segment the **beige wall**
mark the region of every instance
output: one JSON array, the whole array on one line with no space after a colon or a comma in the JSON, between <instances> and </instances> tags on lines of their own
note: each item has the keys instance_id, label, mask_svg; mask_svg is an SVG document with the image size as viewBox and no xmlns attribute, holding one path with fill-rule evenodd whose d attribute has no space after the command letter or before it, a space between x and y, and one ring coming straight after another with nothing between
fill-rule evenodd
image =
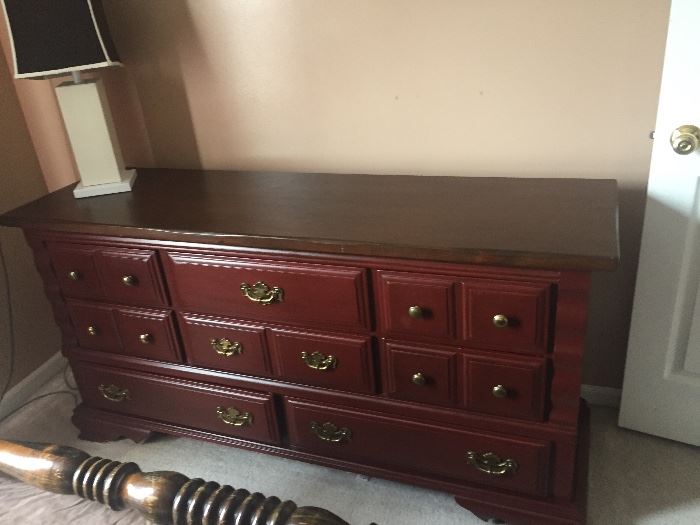
<instances>
[{"instance_id":1,"label":"beige wall","mask_svg":"<svg viewBox=\"0 0 700 525\"><path fill-rule=\"evenodd\" d=\"M15 369L9 385L14 385L54 354L60 350L59 332L53 321L51 310L43 291L43 286L35 269L31 253L20 231L16 229L0 228L0 245L6 261L11 293L16 341ZM47 193L47 189L36 157L5 60L0 55L0 214ZM0 390L4 387L9 368L9 356L10 348L8 306L4 273L0 270Z\"/></svg>"},{"instance_id":2,"label":"beige wall","mask_svg":"<svg viewBox=\"0 0 700 525\"><path fill-rule=\"evenodd\" d=\"M614 178L620 180L623 263L618 273L596 276L591 319L590 349L586 359L586 382L619 387L622 375L651 144L648 135L654 124L669 0L238 0L104 0L111 27L127 69L105 73L126 159L133 164L178 167L269 169L347 172Z\"/></svg>"}]
</instances>

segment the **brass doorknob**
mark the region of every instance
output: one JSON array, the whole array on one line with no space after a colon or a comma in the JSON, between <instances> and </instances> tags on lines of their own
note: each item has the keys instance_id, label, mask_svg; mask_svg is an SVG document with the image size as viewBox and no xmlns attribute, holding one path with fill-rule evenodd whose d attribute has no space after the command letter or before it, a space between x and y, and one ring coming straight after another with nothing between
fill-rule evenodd
<instances>
[{"instance_id":1,"label":"brass doorknob","mask_svg":"<svg viewBox=\"0 0 700 525\"><path fill-rule=\"evenodd\" d=\"M136 286L138 282L138 280L135 276L131 275L126 275L121 278L123 284L127 286Z\"/></svg>"},{"instance_id":2,"label":"brass doorknob","mask_svg":"<svg viewBox=\"0 0 700 525\"><path fill-rule=\"evenodd\" d=\"M502 314L498 314L493 317L492 322L493 320L493 325L498 328L504 328L508 326L509 322L509 321L508 317Z\"/></svg>"},{"instance_id":3,"label":"brass doorknob","mask_svg":"<svg viewBox=\"0 0 700 525\"><path fill-rule=\"evenodd\" d=\"M700 128L693 125L683 125L673 131L670 140L673 150L680 155L687 155L696 151L700 146Z\"/></svg>"},{"instance_id":4,"label":"brass doorknob","mask_svg":"<svg viewBox=\"0 0 700 525\"><path fill-rule=\"evenodd\" d=\"M413 305L415 306L410 306L408 310L408 314L411 318L415 319L419 319L423 317L423 313L424 313L421 307L417 305Z\"/></svg>"},{"instance_id":5,"label":"brass doorknob","mask_svg":"<svg viewBox=\"0 0 700 525\"><path fill-rule=\"evenodd\" d=\"M492 390L493 396L497 398L504 398L508 396L508 390L503 385L499 384L499 385L494 386Z\"/></svg>"},{"instance_id":6,"label":"brass doorknob","mask_svg":"<svg viewBox=\"0 0 700 525\"><path fill-rule=\"evenodd\" d=\"M422 386L426 384L426 378L423 373L417 372L419 373L415 373L412 377L412 381L415 385Z\"/></svg>"}]
</instances>

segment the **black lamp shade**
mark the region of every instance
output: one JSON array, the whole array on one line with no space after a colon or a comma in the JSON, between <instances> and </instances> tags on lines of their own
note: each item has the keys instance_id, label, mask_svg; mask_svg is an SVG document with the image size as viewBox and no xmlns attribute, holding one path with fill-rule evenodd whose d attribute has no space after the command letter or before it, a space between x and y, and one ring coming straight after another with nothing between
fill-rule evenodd
<instances>
[{"instance_id":1,"label":"black lamp shade","mask_svg":"<svg viewBox=\"0 0 700 525\"><path fill-rule=\"evenodd\" d=\"M16 78L41 77L116 65L120 65L118 57L107 26L101 0L1 0L4 7L13 49Z\"/></svg>"}]
</instances>

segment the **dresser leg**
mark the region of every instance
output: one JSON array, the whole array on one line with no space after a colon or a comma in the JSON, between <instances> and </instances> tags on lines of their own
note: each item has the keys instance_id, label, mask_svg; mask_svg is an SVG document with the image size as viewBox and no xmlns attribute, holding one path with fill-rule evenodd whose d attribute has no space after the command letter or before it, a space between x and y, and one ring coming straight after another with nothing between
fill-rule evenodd
<instances>
[{"instance_id":1,"label":"dresser leg","mask_svg":"<svg viewBox=\"0 0 700 525\"><path fill-rule=\"evenodd\" d=\"M127 438L137 443L142 443L151 438L154 433L147 430L122 423L104 419L96 419L89 416L85 407L81 404L76 408L72 417L72 423L80 430L79 438L86 441L103 442L115 441L120 439Z\"/></svg>"}]
</instances>

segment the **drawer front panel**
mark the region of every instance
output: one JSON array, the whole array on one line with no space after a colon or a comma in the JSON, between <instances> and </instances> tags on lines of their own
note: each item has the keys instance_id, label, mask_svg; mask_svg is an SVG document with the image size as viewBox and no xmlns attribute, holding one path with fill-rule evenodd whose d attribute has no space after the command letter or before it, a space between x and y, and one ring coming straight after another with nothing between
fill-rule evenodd
<instances>
[{"instance_id":1,"label":"drawer front panel","mask_svg":"<svg viewBox=\"0 0 700 525\"><path fill-rule=\"evenodd\" d=\"M392 397L414 401L439 404L453 404L457 402L458 389L457 384L459 367L457 363L458 356L456 352L425 347L395 343L384 343L383 348L383 361L385 369L385 390Z\"/></svg>"},{"instance_id":2,"label":"drawer front panel","mask_svg":"<svg viewBox=\"0 0 700 525\"><path fill-rule=\"evenodd\" d=\"M280 322L289 322L319 325L334 325L352 328L369 328L365 270L358 268L320 266L322 265L260 262L227 257L199 256L170 253L166 257L166 269L171 287L174 302L183 308L243 318Z\"/></svg>"},{"instance_id":3,"label":"drawer front panel","mask_svg":"<svg viewBox=\"0 0 700 525\"><path fill-rule=\"evenodd\" d=\"M534 495L546 495L548 490L550 443L478 432L473 432L412 421L406 421L374 413L366 413L339 407L324 407L299 399L289 398L284 401L289 427L289 439L292 447L318 454L430 475L449 480L487 485Z\"/></svg>"},{"instance_id":4,"label":"drawer front panel","mask_svg":"<svg viewBox=\"0 0 700 525\"><path fill-rule=\"evenodd\" d=\"M539 420L543 419L546 379L545 360L496 360L467 356L465 360L466 391L465 395L469 409L503 416Z\"/></svg>"},{"instance_id":5,"label":"drawer front panel","mask_svg":"<svg viewBox=\"0 0 700 525\"><path fill-rule=\"evenodd\" d=\"M70 302L66 304L80 346L89 349L117 353L121 352L121 343L111 307L93 304Z\"/></svg>"},{"instance_id":6,"label":"drawer front panel","mask_svg":"<svg viewBox=\"0 0 700 525\"><path fill-rule=\"evenodd\" d=\"M271 395L238 390L159 376L126 371L82 363L74 366L83 401L92 407L186 426L255 441L278 444L279 434L275 418Z\"/></svg>"},{"instance_id":7,"label":"drawer front panel","mask_svg":"<svg viewBox=\"0 0 700 525\"><path fill-rule=\"evenodd\" d=\"M278 375L284 380L341 390L374 393L374 371L370 337L345 335L343 336L277 329L270 329L269 333Z\"/></svg>"},{"instance_id":8,"label":"drawer front panel","mask_svg":"<svg viewBox=\"0 0 700 525\"><path fill-rule=\"evenodd\" d=\"M263 327L244 323L230 319L186 313L182 313L179 317L185 352L188 362L193 365L245 374L268 376L272 374L265 338L265 331Z\"/></svg>"},{"instance_id":9,"label":"drawer front panel","mask_svg":"<svg viewBox=\"0 0 700 525\"><path fill-rule=\"evenodd\" d=\"M72 298L97 299L102 299L104 295L98 273L95 258L95 249L88 247L59 243L48 243L48 249L52 264L60 289L64 296Z\"/></svg>"},{"instance_id":10,"label":"drawer front panel","mask_svg":"<svg viewBox=\"0 0 700 525\"><path fill-rule=\"evenodd\" d=\"M379 307L382 326L385 332L392 334L420 335L441 338L455 338L455 297L456 285L452 279L433 276L427 276L379 271Z\"/></svg>"},{"instance_id":11,"label":"drawer front panel","mask_svg":"<svg viewBox=\"0 0 700 525\"><path fill-rule=\"evenodd\" d=\"M548 321L548 302L549 290L548 286L496 282L488 283L469 283L467 294L467 307L466 330L469 340L473 343L512 351L533 352L546 352Z\"/></svg>"},{"instance_id":12,"label":"drawer front panel","mask_svg":"<svg viewBox=\"0 0 700 525\"><path fill-rule=\"evenodd\" d=\"M109 300L122 303L155 306L166 305L167 301L156 257L156 252L149 250L115 249L105 249L98 252L97 263L105 292Z\"/></svg>"}]
</instances>

